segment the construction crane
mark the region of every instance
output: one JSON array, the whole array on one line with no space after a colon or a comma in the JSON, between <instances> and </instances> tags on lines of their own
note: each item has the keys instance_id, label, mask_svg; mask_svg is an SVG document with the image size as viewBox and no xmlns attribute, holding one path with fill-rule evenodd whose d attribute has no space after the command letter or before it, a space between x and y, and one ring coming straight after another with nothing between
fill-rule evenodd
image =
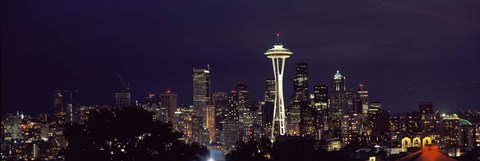
<instances>
[{"instance_id":1,"label":"construction crane","mask_svg":"<svg viewBox=\"0 0 480 161\"><path fill-rule=\"evenodd\" d=\"M124 82L124 81L120 75L119 73L116 73L117 76L121 82L123 86L127 92L131 90L130 89L129 84Z\"/></svg>"}]
</instances>

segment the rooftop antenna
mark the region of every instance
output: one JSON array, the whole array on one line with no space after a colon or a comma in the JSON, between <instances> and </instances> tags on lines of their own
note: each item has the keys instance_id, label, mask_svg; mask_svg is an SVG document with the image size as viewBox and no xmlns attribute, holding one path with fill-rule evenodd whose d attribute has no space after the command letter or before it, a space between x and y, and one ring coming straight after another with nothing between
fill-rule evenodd
<instances>
[{"instance_id":1,"label":"rooftop antenna","mask_svg":"<svg viewBox=\"0 0 480 161\"><path fill-rule=\"evenodd\" d=\"M280 33L276 33L277 40L277 44L280 44Z\"/></svg>"}]
</instances>

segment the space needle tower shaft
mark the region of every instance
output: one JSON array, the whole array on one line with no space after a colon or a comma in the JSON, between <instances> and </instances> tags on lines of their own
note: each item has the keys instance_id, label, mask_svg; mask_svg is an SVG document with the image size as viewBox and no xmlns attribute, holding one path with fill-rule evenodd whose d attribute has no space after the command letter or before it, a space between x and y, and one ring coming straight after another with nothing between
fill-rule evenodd
<instances>
[{"instance_id":1,"label":"space needle tower shaft","mask_svg":"<svg viewBox=\"0 0 480 161\"><path fill-rule=\"evenodd\" d=\"M277 134L284 135L286 131L285 114L285 110L283 92L283 80L285 61L286 58L290 57L291 54L294 54L289 50L283 47L283 45L279 41L279 34L277 34L277 43L275 43L273 48L268 50L265 55L272 60L273 69L275 80L275 98L272 123L271 138L273 140Z\"/></svg>"}]
</instances>

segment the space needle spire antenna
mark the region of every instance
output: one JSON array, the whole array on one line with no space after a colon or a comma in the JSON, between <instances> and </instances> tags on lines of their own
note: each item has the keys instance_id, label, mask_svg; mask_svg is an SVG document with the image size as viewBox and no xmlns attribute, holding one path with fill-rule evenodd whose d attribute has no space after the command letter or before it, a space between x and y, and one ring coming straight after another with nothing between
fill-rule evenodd
<instances>
[{"instance_id":1,"label":"space needle spire antenna","mask_svg":"<svg viewBox=\"0 0 480 161\"><path fill-rule=\"evenodd\" d=\"M280 41L280 33L276 33L277 43L277 44L281 44Z\"/></svg>"},{"instance_id":2,"label":"space needle spire antenna","mask_svg":"<svg viewBox=\"0 0 480 161\"><path fill-rule=\"evenodd\" d=\"M272 60L273 70L274 75L275 79L275 100L274 105L272 125L271 134L271 138L272 142L274 141L276 136L281 135L285 135L286 131L285 110L283 92L283 79L285 62L286 58L288 58L294 53L289 50L283 47L283 45L279 42L279 38L280 34L277 32L277 41L272 48L266 51L265 54L268 58Z\"/></svg>"}]
</instances>

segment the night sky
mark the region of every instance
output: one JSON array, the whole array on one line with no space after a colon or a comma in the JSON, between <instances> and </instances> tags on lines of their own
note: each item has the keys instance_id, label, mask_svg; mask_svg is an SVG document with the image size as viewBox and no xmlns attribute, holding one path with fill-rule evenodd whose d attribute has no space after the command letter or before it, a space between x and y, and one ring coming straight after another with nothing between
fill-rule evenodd
<instances>
[{"instance_id":1,"label":"night sky","mask_svg":"<svg viewBox=\"0 0 480 161\"><path fill-rule=\"evenodd\" d=\"M228 91L241 81L248 85L251 100L262 100L266 77L273 77L271 62L263 53L275 43L275 33L280 32L283 45L295 53L287 60L284 89L287 102L292 93L295 62L306 62L309 66L309 80L310 92L315 84L331 84L331 78L338 68L346 76L348 88L356 88L359 82L365 84L370 94L370 101L382 101L387 110L394 112L404 112L416 110L418 101L434 101L434 110L455 112L467 108L480 110L480 0L294 0L290 1L274 0L154 0L132 1L118 0L5 0L0 2L1 50L1 113L23 110L27 113L53 112L53 95L56 89L79 89L81 104L102 104L113 105L115 92L123 88L115 73L119 73L131 84L133 100L140 100L149 93L161 93L167 88L178 94L179 104L191 104L191 78L192 68L204 68L210 63L213 91Z\"/></svg>"}]
</instances>

